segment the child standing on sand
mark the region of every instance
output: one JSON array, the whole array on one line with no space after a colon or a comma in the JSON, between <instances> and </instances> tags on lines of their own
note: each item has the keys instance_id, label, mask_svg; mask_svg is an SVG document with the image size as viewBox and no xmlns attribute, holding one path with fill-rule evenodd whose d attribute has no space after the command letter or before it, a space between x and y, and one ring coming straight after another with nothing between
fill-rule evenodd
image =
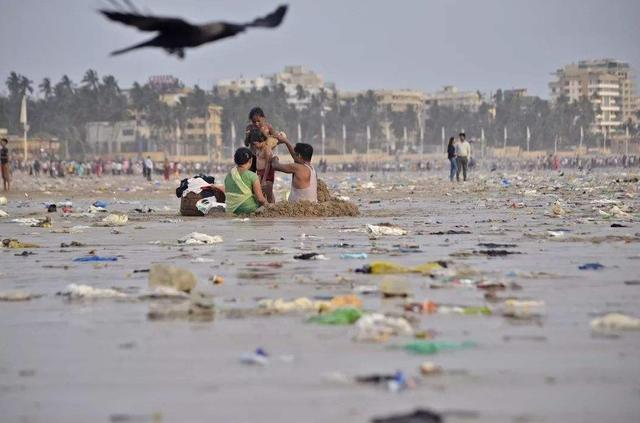
<instances>
[{"instance_id":1,"label":"child standing on sand","mask_svg":"<svg viewBox=\"0 0 640 423\"><path fill-rule=\"evenodd\" d=\"M275 177L275 171L271 165L272 151L262 131L258 128L254 127L249 132L247 138L255 150L256 160L256 172L260 180L261 187L266 198L269 203L274 203L273 185Z\"/></svg>"}]
</instances>

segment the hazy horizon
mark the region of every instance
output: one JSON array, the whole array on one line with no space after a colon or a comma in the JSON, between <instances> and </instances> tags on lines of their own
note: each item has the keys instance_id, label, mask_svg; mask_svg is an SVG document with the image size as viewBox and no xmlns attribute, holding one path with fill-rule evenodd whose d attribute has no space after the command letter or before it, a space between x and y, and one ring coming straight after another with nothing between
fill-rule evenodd
<instances>
[{"instance_id":1,"label":"hazy horizon","mask_svg":"<svg viewBox=\"0 0 640 423\"><path fill-rule=\"evenodd\" d=\"M234 38L188 51L182 62L158 49L147 49L109 58L110 51L148 39L151 35L105 20L96 10L110 5L107 1L68 0L63 3L41 0L1 1L3 12L0 16L0 38L2 91L7 92L4 83L10 71L22 73L34 81L34 90L45 75L56 81L65 73L78 83L87 69L114 75L124 89L135 81L145 82L150 75L172 74L187 84L211 89L216 80L242 76L249 77L278 72L286 65L299 64L321 73L327 82L334 82L339 90L388 89L415 89L432 92L452 84L461 89L494 92L498 89L527 88L531 94L547 98L551 73L566 64L584 59L611 58L630 63L636 72L636 82L640 71L640 27L633 22L640 14L640 1L620 0L604 4L595 0L568 0L561 3L549 0L478 1L468 0L406 1L399 4L382 1L355 2L291 0L289 13L281 27L275 30L253 30ZM197 23L213 20L246 21L272 11L281 1L268 2L248 1L243 3L219 0L172 2L168 0L134 1L138 7L160 15L178 16Z\"/></svg>"}]
</instances>

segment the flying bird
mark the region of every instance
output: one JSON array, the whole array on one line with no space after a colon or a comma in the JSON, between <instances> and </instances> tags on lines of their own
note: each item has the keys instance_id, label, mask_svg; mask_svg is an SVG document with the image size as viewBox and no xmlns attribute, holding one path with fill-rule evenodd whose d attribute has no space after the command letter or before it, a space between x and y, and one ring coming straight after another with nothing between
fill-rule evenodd
<instances>
[{"instance_id":1,"label":"flying bird","mask_svg":"<svg viewBox=\"0 0 640 423\"><path fill-rule=\"evenodd\" d=\"M162 48L170 54L175 55L181 59L185 58L185 48L195 47L239 34L250 28L275 28L281 24L287 11L288 5L281 5L273 12L263 17L257 18L251 22L238 24L225 22L215 22L199 25L190 24L181 18L153 16L149 14L143 14L133 7L130 2L125 1L131 7L131 12L111 10L99 10L102 14L110 20L134 27L142 31L157 32L156 37L138 44L119 50L113 51L110 55L117 55L141 48L148 47L155 47Z\"/></svg>"}]
</instances>

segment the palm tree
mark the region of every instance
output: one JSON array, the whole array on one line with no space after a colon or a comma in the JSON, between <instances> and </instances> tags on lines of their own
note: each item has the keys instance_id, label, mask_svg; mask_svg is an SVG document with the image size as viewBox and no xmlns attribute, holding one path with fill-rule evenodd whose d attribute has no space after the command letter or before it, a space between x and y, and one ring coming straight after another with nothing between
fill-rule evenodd
<instances>
[{"instance_id":1,"label":"palm tree","mask_svg":"<svg viewBox=\"0 0 640 423\"><path fill-rule=\"evenodd\" d=\"M52 87L50 78L46 77L45 77L39 85L39 89L42 94L43 94L45 99L50 99L53 94L53 89Z\"/></svg>"},{"instance_id":2,"label":"palm tree","mask_svg":"<svg viewBox=\"0 0 640 423\"><path fill-rule=\"evenodd\" d=\"M98 75L96 71L92 69L90 69L86 71L84 76L81 82L85 84L85 87L89 87L92 91L97 91L99 84L99 80L100 82Z\"/></svg>"}]
</instances>

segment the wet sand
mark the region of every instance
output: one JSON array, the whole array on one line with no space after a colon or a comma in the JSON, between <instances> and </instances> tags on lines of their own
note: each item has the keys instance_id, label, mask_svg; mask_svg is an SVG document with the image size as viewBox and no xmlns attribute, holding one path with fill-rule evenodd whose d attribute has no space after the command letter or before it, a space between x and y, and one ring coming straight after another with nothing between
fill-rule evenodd
<instances>
[{"instance_id":1,"label":"wet sand","mask_svg":"<svg viewBox=\"0 0 640 423\"><path fill-rule=\"evenodd\" d=\"M593 333L589 321L611 311L640 317L640 285L628 282L640 279L639 183L616 183L622 171L589 175L546 173L507 176L511 186L503 187L500 174L476 174L465 185L451 184L438 174L323 175L335 194L349 197L360 207L360 217L305 219L180 217L173 183L148 184L140 178L110 177L100 181L75 179L37 184L17 178L8 205L0 207L11 216L0 219L0 236L42 245L29 256L17 256L23 249L0 249L0 291L22 290L43 296L26 302L0 302L0 408L3 422L156 422L287 422L368 421L373 417L410 412L419 407L443 413L447 422L628 422L640 419L640 331ZM435 340L477 342L477 348L420 356L389 347L409 341L411 337L391 337L387 343L354 342L355 326L325 326L306 323L307 314L263 315L256 312L260 298L328 297L351 293L358 285L379 285L384 276L354 273L354 269L380 259L408 266L435 260L447 260L454 270L467 266L476 271L473 279L517 284L523 289L498 291L497 296L545 301L544 318L520 321L500 316L498 303L487 301L484 290L472 286L454 287L444 278L409 274L396 277L408 281L414 300L466 306L487 306L497 311L493 315L406 314L416 330L435 330ZM149 320L146 315L156 301L120 299L68 300L55 294L72 283L122 290L132 296L147 289L148 273L132 273L157 261L190 268L199 278L197 290L214 295L216 314L213 321ZM128 213L129 224L115 228L91 226L104 218L47 213L41 202L68 199L80 213L96 200L107 200L109 210ZM374 373L392 373L398 370L416 378L417 386L394 394L384 387L345 383L342 379ZM377 295L360 295L365 310L403 315L403 298L384 299ZM222 236L224 243L200 246L178 246L176 240L193 231ZM385 222L407 229L408 235L369 238L364 225ZM272 356L268 366L248 366L239 361L240 354L261 347ZM522 253L499 257L482 256L483 243L516 244L506 249ZM51 216L52 228L27 227L10 221L14 218ZM101 255L118 256L117 262L94 264L72 262L92 250ZM444 368L444 375L422 377L418 366L428 360ZM321 252L329 261L294 261L295 254ZM597 210L610 211L613 205L601 200L614 200L627 216L607 218ZM580 271L578 265L595 261L607 266L599 271ZM368 252L368 260L343 260L341 253ZM548 214L557 200L566 214L556 217ZM70 241L85 243L86 247L59 248ZM220 286L207 281L215 274L225 278ZM282 248L283 254L266 256L265 249ZM133 209L151 207L156 212L140 214ZM255 265L280 262L280 269ZM446 234L450 229L470 234Z\"/></svg>"}]
</instances>

